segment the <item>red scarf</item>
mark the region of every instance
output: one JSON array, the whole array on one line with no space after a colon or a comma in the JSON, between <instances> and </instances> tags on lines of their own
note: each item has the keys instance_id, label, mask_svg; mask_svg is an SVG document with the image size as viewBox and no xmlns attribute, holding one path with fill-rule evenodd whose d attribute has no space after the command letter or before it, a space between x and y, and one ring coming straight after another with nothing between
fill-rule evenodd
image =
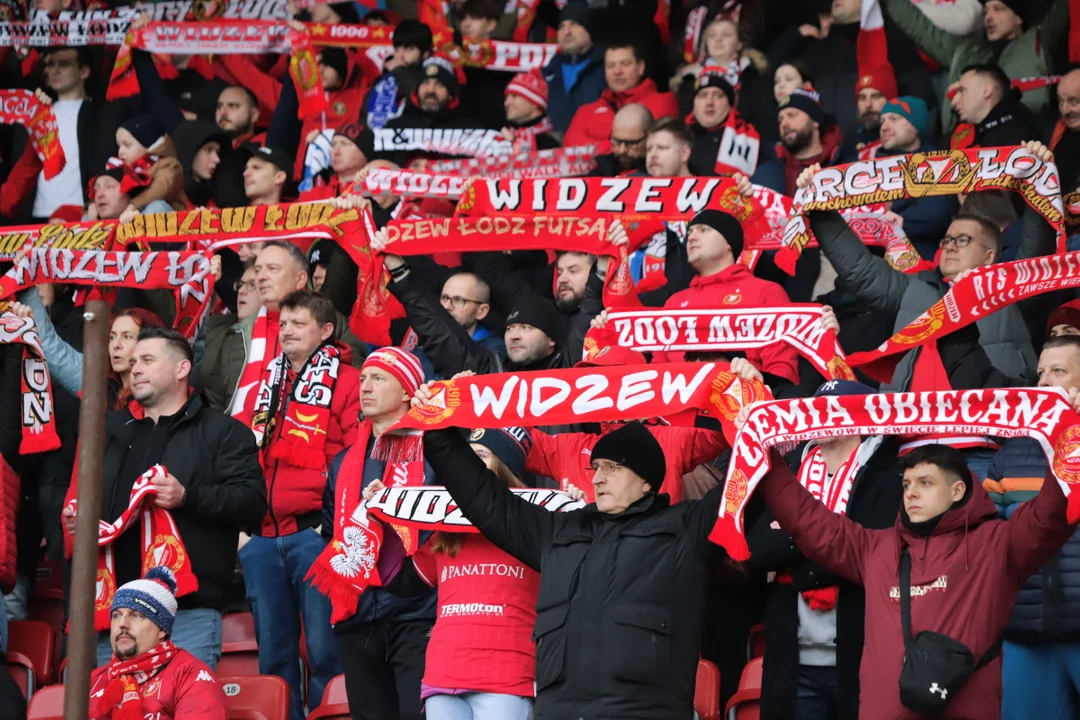
<instances>
[{"instance_id":1,"label":"red scarf","mask_svg":"<svg viewBox=\"0 0 1080 720\"><path fill-rule=\"evenodd\" d=\"M95 611L95 631L107 630L110 626L111 605L117 588L113 542L138 521L142 556L140 577L154 567L164 566L173 571L177 582L177 597L196 591L199 584L192 570L190 559L170 512L153 504L158 493L151 480L167 475L167 471L162 465L154 465L140 476L133 485L128 506L117 520L110 522L99 520L99 549ZM68 493L69 500L67 505L77 517L77 493L76 480L74 475ZM69 559L72 555L74 538L65 528L65 554Z\"/></svg>"},{"instance_id":2,"label":"red scarf","mask_svg":"<svg viewBox=\"0 0 1080 720\"><path fill-rule=\"evenodd\" d=\"M314 351L297 375L286 400L286 387L288 383L289 361L283 353L273 360L266 369L256 394L249 394L243 415L238 418L252 429L259 447L264 450L270 445L270 457L300 467L324 470L327 464L324 448L331 419L331 404L341 362L340 350L329 341ZM283 411L281 431L274 438L274 429Z\"/></svg>"},{"instance_id":3,"label":"red scarf","mask_svg":"<svg viewBox=\"0 0 1080 720\"><path fill-rule=\"evenodd\" d=\"M317 116L328 111L329 107L327 96L322 83L319 65L315 55L315 51L309 33L290 29L289 38L291 49L291 56L289 60L289 73L293 81L299 101L298 117L303 120ZM346 83L347 78L341 77L342 86Z\"/></svg>"},{"instance_id":4,"label":"red scarf","mask_svg":"<svg viewBox=\"0 0 1080 720\"><path fill-rule=\"evenodd\" d=\"M542 178L574 177L588 174L597 167L595 157L610 152L610 144L602 144L560 148L519 154L436 161L427 168L433 172L473 176L482 175L489 178L499 177Z\"/></svg>"},{"instance_id":5,"label":"red scarf","mask_svg":"<svg viewBox=\"0 0 1080 720\"><path fill-rule=\"evenodd\" d=\"M757 167L761 143L759 134L755 127L743 119L735 109L731 109L723 122L713 128L704 128L707 133L723 132L714 164L715 175L728 176L738 173L751 175ZM688 126L696 122L692 112L684 119Z\"/></svg>"},{"instance_id":6,"label":"red scarf","mask_svg":"<svg viewBox=\"0 0 1080 720\"><path fill-rule=\"evenodd\" d=\"M480 532L462 513L446 488L437 486L399 486L386 488L366 503L367 512L373 517L386 522L394 523L420 531L434 531L468 533ZM583 508L586 502L572 499L566 493L558 490L511 488L511 492L526 501L553 512L567 512Z\"/></svg>"},{"instance_id":7,"label":"red scarf","mask_svg":"<svg viewBox=\"0 0 1080 720\"><path fill-rule=\"evenodd\" d=\"M50 451L60 447L60 441L55 428L53 397L51 378L35 327L33 317L21 318L6 310L0 314L0 344L22 344L22 370L20 380L20 390L21 394L20 411L22 434L19 450L19 454L26 454Z\"/></svg>"},{"instance_id":8,"label":"red scarf","mask_svg":"<svg viewBox=\"0 0 1080 720\"><path fill-rule=\"evenodd\" d=\"M752 407L735 441L717 522L709 536L712 541L724 547L737 562L750 557L744 533L744 512L749 497L771 466L771 448L812 439L858 435L971 434L1036 438L1046 453L1052 470L1068 499L1068 520L1073 523L1080 520L1080 417L1069 403L1064 390L1053 388L995 388L978 390L820 397L764 402Z\"/></svg>"},{"instance_id":9,"label":"red scarf","mask_svg":"<svg viewBox=\"0 0 1080 720\"><path fill-rule=\"evenodd\" d=\"M144 684L159 673L176 655L179 650L168 640L164 640L152 648L131 660L123 661L114 655L106 669L107 684L103 694L98 699L95 707L90 708L93 720L142 720L144 716L141 689Z\"/></svg>"},{"instance_id":10,"label":"red scarf","mask_svg":"<svg viewBox=\"0 0 1080 720\"><path fill-rule=\"evenodd\" d=\"M20 125L26 128L29 133L35 152L43 165L45 179L51 179L60 173L66 164L66 159L59 138L59 132L56 118L51 106L40 103L31 90L0 90L0 124Z\"/></svg>"},{"instance_id":11,"label":"red scarf","mask_svg":"<svg viewBox=\"0 0 1080 720\"><path fill-rule=\"evenodd\" d=\"M472 179L460 176L401 170L389 168L374 168L368 171L361 182L352 183L347 190L346 194L374 196L389 195L406 198L436 198L457 200Z\"/></svg>"},{"instance_id":12,"label":"red scarf","mask_svg":"<svg viewBox=\"0 0 1080 720\"><path fill-rule=\"evenodd\" d=\"M332 607L331 623L336 623L355 615L360 595L368 587L382 585L377 566L384 533L383 524L369 516L363 498L364 465L367 457L367 449L373 430L371 421L365 419L359 427L356 441L347 452L336 477L333 538L311 567L305 579L330 599ZM420 461L401 464L387 464L382 481L388 488L423 485L425 465ZM416 536L405 526L392 526L402 539L407 554L414 554L419 546Z\"/></svg>"},{"instance_id":13,"label":"red scarf","mask_svg":"<svg viewBox=\"0 0 1080 720\"><path fill-rule=\"evenodd\" d=\"M247 413L247 420L241 420L250 427L250 410L253 406L254 400L248 398L260 384L274 358L266 353L268 341L276 344L278 317L278 313L271 319L265 306L260 306L253 328L245 365L233 399L230 414L234 417L240 419ZM276 329L271 333L271 321Z\"/></svg>"}]
</instances>

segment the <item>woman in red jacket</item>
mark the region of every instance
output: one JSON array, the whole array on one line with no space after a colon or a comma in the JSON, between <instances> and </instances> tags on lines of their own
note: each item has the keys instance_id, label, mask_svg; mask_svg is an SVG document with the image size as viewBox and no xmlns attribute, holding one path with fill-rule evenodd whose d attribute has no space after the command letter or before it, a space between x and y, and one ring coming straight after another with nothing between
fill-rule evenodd
<instances>
[{"instance_id":1,"label":"woman in red jacket","mask_svg":"<svg viewBox=\"0 0 1080 720\"><path fill-rule=\"evenodd\" d=\"M399 594L410 594L409 585L438 586L438 613L427 650L421 695L425 702L425 714L429 720L531 720L535 685L535 650L532 637L540 575L493 545L480 534L436 532L414 557L411 572L406 566L388 589ZM525 459L532 444L528 429L518 427L475 431L470 435L470 444L489 469L512 488L526 487L519 478L524 472ZM376 480L365 489L364 496L368 500L385 486ZM577 500L585 494L571 485L567 492Z\"/></svg>"}]
</instances>

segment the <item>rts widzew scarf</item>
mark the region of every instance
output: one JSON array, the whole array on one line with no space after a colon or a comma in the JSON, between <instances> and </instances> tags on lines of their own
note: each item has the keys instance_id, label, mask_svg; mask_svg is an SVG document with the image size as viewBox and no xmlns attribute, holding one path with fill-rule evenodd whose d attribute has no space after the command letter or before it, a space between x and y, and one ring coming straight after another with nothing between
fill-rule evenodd
<instances>
[{"instance_id":1,"label":"rts widzew scarf","mask_svg":"<svg viewBox=\"0 0 1080 720\"><path fill-rule=\"evenodd\" d=\"M331 418L331 405L340 367L340 350L329 341L316 349L296 376L290 391L285 393L289 370L289 361L283 353L270 362L253 397L249 400L250 406L239 419L247 423L253 432L258 446L264 451L269 444L280 416L281 430L270 448L270 457L298 467L322 469L327 465L324 447Z\"/></svg>"},{"instance_id":2,"label":"rts widzew scarf","mask_svg":"<svg viewBox=\"0 0 1080 720\"><path fill-rule=\"evenodd\" d=\"M0 90L0 124L20 125L27 129L36 154L43 164L45 179L51 179L61 172L67 162L60 142L58 124L51 106L40 103L31 90Z\"/></svg>"},{"instance_id":3,"label":"rts widzew scarf","mask_svg":"<svg viewBox=\"0 0 1080 720\"><path fill-rule=\"evenodd\" d=\"M355 615L360 595L367 587L382 585L377 566L384 535L384 525L369 514L363 496L364 467L367 457L367 448L373 432L371 421L365 420L359 427L356 441L347 452L336 477L333 538L312 565L305 579L311 581L314 587L329 598L332 606L331 622L336 623ZM382 481L388 489L423 485L425 464L418 460L405 463L387 463ZM401 539L407 554L412 555L419 547L418 538L407 526L391 524Z\"/></svg>"},{"instance_id":4,"label":"rts widzew scarf","mask_svg":"<svg viewBox=\"0 0 1080 720\"><path fill-rule=\"evenodd\" d=\"M92 720L140 720L144 717L141 688L176 656L177 648L168 640L164 640L151 649L130 660L122 661L114 656L105 671L107 684L102 695L97 699L96 706L90 708Z\"/></svg>"},{"instance_id":5,"label":"rts widzew scarf","mask_svg":"<svg viewBox=\"0 0 1080 720\"><path fill-rule=\"evenodd\" d=\"M154 465L140 476L133 485L128 506L114 522L99 521L97 588L95 607L95 629L99 631L109 629L111 607L117 584L113 544L118 537L138 523L141 542L141 577L153 567L162 566L171 569L177 580L177 597L196 591L199 584L193 572L189 556L170 512L153 504L158 492L152 483L153 479L169 473L163 465ZM68 494L67 507L77 515L77 490L74 476ZM74 537L64 529L65 555L70 559L73 549Z\"/></svg>"},{"instance_id":6,"label":"rts widzew scarf","mask_svg":"<svg viewBox=\"0 0 1080 720\"><path fill-rule=\"evenodd\" d=\"M751 408L735 440L717 520L709 539L725 548L731 557L739 562L750 557L745 535L744 512L749 498L771 466L771 449L813 439L847 436L953 434L1032 438L1039 442L1068 501L1068 520L1074 523L1080 520L1080 417L1068 401L1065 391L1057 388L1012 388L846 396L829 396L765 402Z\"/></svg>"},{"instance_id":7,"label":"rts widzew scarf","mask_svg":"<svg viewBox=\"0 0 1080 720\"><path fill-rule=\"evenodd\" d=\"M965 194L992 189L1002 189L1016 192L1058 232L1058 252L1065 252L1064 214L1059 173L1055 163L1045 163L1023 147L980 147L961 150L921 152L847 164L824 169L815 175L810 185L796 192L792 216L783 236L786 246L777 253L775 263L789 274L794 275L795 262L812 237L806 212L835 210L908 198Z\"/></svg>"},{"instance_id":8,"label":"rts widzew scarf","mask_svg":"<svg viewBox=\"0 0 1080 720\"><path fill-rule=\"evenodd\" d=\"M22 354L20 388L21 396L20 413L22 436L19 448L20 454L26 454L50 451L60 447L60 441L56 431L51 378L33 319L29 317L22 318L9 311L0 312L0 344L22 344Z\"/></svg>"}]
</instances>

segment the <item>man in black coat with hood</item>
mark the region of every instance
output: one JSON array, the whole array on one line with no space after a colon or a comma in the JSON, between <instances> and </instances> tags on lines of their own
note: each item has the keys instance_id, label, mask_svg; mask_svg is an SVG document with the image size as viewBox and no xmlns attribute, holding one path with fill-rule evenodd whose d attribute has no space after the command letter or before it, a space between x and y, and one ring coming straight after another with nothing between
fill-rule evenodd
<instances>
[{"instance_id":1,"label":"man in black coat with hood","mask_svg":"<svg viewBox=\"0 0 1080 720\"><path fill-rule=\"evenodd\" d=\"M187 197L196 207L208 206L212 201L220 207L225 207L224 198L218 198L216 172L224 155L232 151L232 145L227 133L212 122L200 119L185 121L176 126L171 135L177 153L177 157L184 171L184 190Z\"/></svg>"}]
</instances>

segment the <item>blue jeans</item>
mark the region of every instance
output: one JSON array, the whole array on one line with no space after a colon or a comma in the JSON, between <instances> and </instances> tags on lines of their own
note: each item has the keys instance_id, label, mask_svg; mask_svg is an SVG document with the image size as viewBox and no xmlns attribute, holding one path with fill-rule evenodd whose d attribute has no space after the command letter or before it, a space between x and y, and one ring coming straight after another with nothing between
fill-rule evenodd
<instances>
[{"instance_id":1,"label":"blue jeans","mask_svg":"<svg viewBox=\"0 0 1080 720\"><path fill-rule=\"evenodd\" d=\"M829 720L836 717L836 666L814 666L800 665L797 681L796 710L795 720Z\"/></svg>"},{"instance_id":2,"label":"blue jeans","mask_svg":"<svg viewBox=\"0 0 1080 720\"><path fill-rule=\"evenodd\" d=\"M331 606L329 600L303 579L325 546L324 540L313 528L275 538L253 537L239 552L245 580L246 594L254 617L259 651L259 670L261 674L274 675L284 678L291 688L290 720L304 720L301 688L299 644L302 618L310 673L309 708L314 709L320 703L326 686L334 676L341 673L339 646L331 627Z\"/></svg>"},{"instance_id":3,"label":"blue jeans","mask_svg":"<svg viewBox=\"0 0 1080 720\"><path fill-rule=\"evenodd\" d=\"M221 655L222 631L222 616L219 611L207 608L178 610L170 637L171 642L179 648L186 650L214 670ZM96 648L96 660L99 667L108 664L112 657L112 651L109 631L98 633Z\"/></svg>"},{"instance_id":4,"label":"blue jeans","mask_svg":"<svg viewBox=\"0 0 1080 720\"><path fill-rule=\"evenodd\" d=\"M1025 720L1032 717L1041 720L1068 720L1080 716L1075 696L1080 688L1080 643L1026 646L1004 641L1003 646L1002 679L1003 685L1001 720Z\"/></svg>"},{"instance_id":5,"label":"blue jeans","mask_svg":"<svg viewBox=\"0 0 1080 720\"><path fill-rule=\"evenodd\" d=\"M425 699L425 714L428 720L532 720L533 715L532 699L513 695L478 692L471 692L458 695L436 695Z\"/></svg>"},{"instance_id":6,"label":"blue jeans","mask_svg":"<svg viewBox=\"0 0 1080 720\"><path fill-rule=\"evenodd\" d=\"M0 602L0 654L3 654L7 652L8 633L8 617L4 603Z\"/></svg>"}]
</instances>

